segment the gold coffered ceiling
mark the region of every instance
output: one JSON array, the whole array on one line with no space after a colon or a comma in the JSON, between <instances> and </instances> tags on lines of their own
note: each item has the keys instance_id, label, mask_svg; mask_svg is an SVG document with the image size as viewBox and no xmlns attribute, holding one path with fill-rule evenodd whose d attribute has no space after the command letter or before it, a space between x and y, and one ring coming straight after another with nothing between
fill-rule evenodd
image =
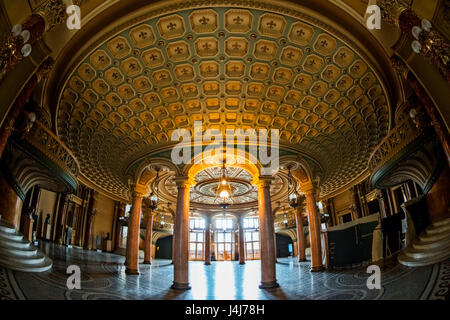
<instances>
[{"instance_id":1,"label":"gold coffered ceiling","mask_svg":"<svg viewBox=\"0 0 450 320\"><path fill-rule=\"evenodd\" d=\"M57 116L57 133L77 157L84 175L113 193L126 197L127 185L123 173L128 165L139 156L168 144L172 133L177 127L192 130L194 120L202 120L206 128L217 128L224 131L229 128L274 128L280 130L280 144L307 155L320 163L324 170L320 178L321 194L327 194L346 184L367 168L367 161L373 149L386 134L389 124L389 110L385 91L377 75L355 45L350 46L344 35L332 32L332 28L291 10L280 11L273 5L270 11L249 8L219 7L185 9L159 16L149 17L132 25L125 24L119 32L92 47L90 51L81 56L61 91Z\"/></svg>"}]
</instances>

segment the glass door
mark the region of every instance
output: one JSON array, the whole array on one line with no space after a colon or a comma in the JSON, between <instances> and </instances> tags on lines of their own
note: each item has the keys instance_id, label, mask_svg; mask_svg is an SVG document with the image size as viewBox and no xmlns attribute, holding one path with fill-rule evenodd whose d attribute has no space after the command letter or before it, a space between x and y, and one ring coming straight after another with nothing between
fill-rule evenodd
<instances>
[{"instance_id":1,"label":"glass door","mask_svg":"<svg viewBox=\"0 0 450 320\"><path fill-rule=\"evenodd\" d=\"M251 260L260 259L260 250L259 235L259 231L245 231L245 240L246 258L247 260Z\"/></svg>"},{"instance_id":2,"label":"glass door","mask_svg":"<svg viewBox=\"0 0 450 320\"><path fill-rule=\"evenodd\" d=\"M189 259L192 260L203 260L204 258L204 235L203 231L191 231L190 234L189 255Z\"/></svg>"},{"instance_id":3,"label":"glass door","mask_svg":"<svg viewBox=\"0 0 450 320\"><path fill-rule=\"evenodd\" d=\"M233 232L231 231L216 231L215 236L216 260L221 261L229 261L233 260L234 254L234 249Z\"/></svg>"}]
</instances>

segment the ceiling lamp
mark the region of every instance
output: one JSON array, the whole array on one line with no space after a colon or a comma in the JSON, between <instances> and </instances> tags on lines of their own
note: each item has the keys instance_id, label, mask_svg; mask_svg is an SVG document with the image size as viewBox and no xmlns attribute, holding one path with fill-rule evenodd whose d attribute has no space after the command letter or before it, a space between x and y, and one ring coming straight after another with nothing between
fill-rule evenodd
<instances>
[{"instance_id":1,"label":"ceiling lamp","mask_svg":"<svg viewBox=\"0 0 450 320\"><path fill-rule=\"evenodd\" d=\"M222 176L219 182L217 189L217 194L220 199L220 206L222 209L226 209L229 207L232 197L232 192L231 187L228 181L226 176L226 172L225 163L223 163L222 170Z\"/></svg>"}]
</instances>

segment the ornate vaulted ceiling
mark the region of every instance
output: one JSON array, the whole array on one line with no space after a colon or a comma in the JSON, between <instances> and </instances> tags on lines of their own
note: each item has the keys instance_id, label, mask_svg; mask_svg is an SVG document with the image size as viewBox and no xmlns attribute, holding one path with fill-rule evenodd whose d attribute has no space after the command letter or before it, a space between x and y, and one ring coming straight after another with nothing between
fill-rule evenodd
<instances>
[{"instance_id":1,"label":"ornate vaulted ceiling","mask_svg":"<svg viewBox=\"0 0 450 320\"><path fill-rule=\"evenodd\" d=\"M367 161L373 149L386 134L389 124L389 111L386 93L378 75L358 48L348 38L331 27L302 13L273 5L265 8L256 2L247 2L256 8L220 7L189 8L188 3L180 10L169 12L157 11L129 21L81 54L60 93L57 115L57 133L77 157L84 175L114 194L126 197L128 187L123 173L128 165L138 157L169 144L173 129L180 128L192 129L194 120L202 120L206 128L216 128L224 131L228 128L271 128L280 129L280 147L298 151L319 162L324 170L320 178L321 194L329 193L346 184L367 168Z\"/></svg>"}]
</instances>

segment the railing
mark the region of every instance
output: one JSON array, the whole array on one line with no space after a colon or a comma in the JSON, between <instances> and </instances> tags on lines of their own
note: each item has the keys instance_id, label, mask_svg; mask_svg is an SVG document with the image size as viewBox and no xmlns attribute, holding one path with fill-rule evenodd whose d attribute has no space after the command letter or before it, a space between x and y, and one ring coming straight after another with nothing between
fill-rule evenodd
<instances>
[{"instance_id":1,"label":"railing","mask_svg":"<svg viewBox=\"0 0 450 320\"><path fill-rule=\"evenodd\" d=\"M36 120L31 128L29 133L23 139L35 147L41 152L74 178L75 180L79 171L79 165L75 157L68 147L52 132L44 125L40 121Z\"/></svg>"},{"instance_id":2,"label":"railing","mask_svg":"<svg viewBox=\"0 0 450 320\"><path fill-rule=\"evenodd\" d=\"M407 117L394 127L375 149L369 160L369 166L372 176L379 170L390 160L404 148L418 137L424 132L425 124L425 120L423 117L417 116L414 121L409 117Z\"/></svg>"}]
</instances>

